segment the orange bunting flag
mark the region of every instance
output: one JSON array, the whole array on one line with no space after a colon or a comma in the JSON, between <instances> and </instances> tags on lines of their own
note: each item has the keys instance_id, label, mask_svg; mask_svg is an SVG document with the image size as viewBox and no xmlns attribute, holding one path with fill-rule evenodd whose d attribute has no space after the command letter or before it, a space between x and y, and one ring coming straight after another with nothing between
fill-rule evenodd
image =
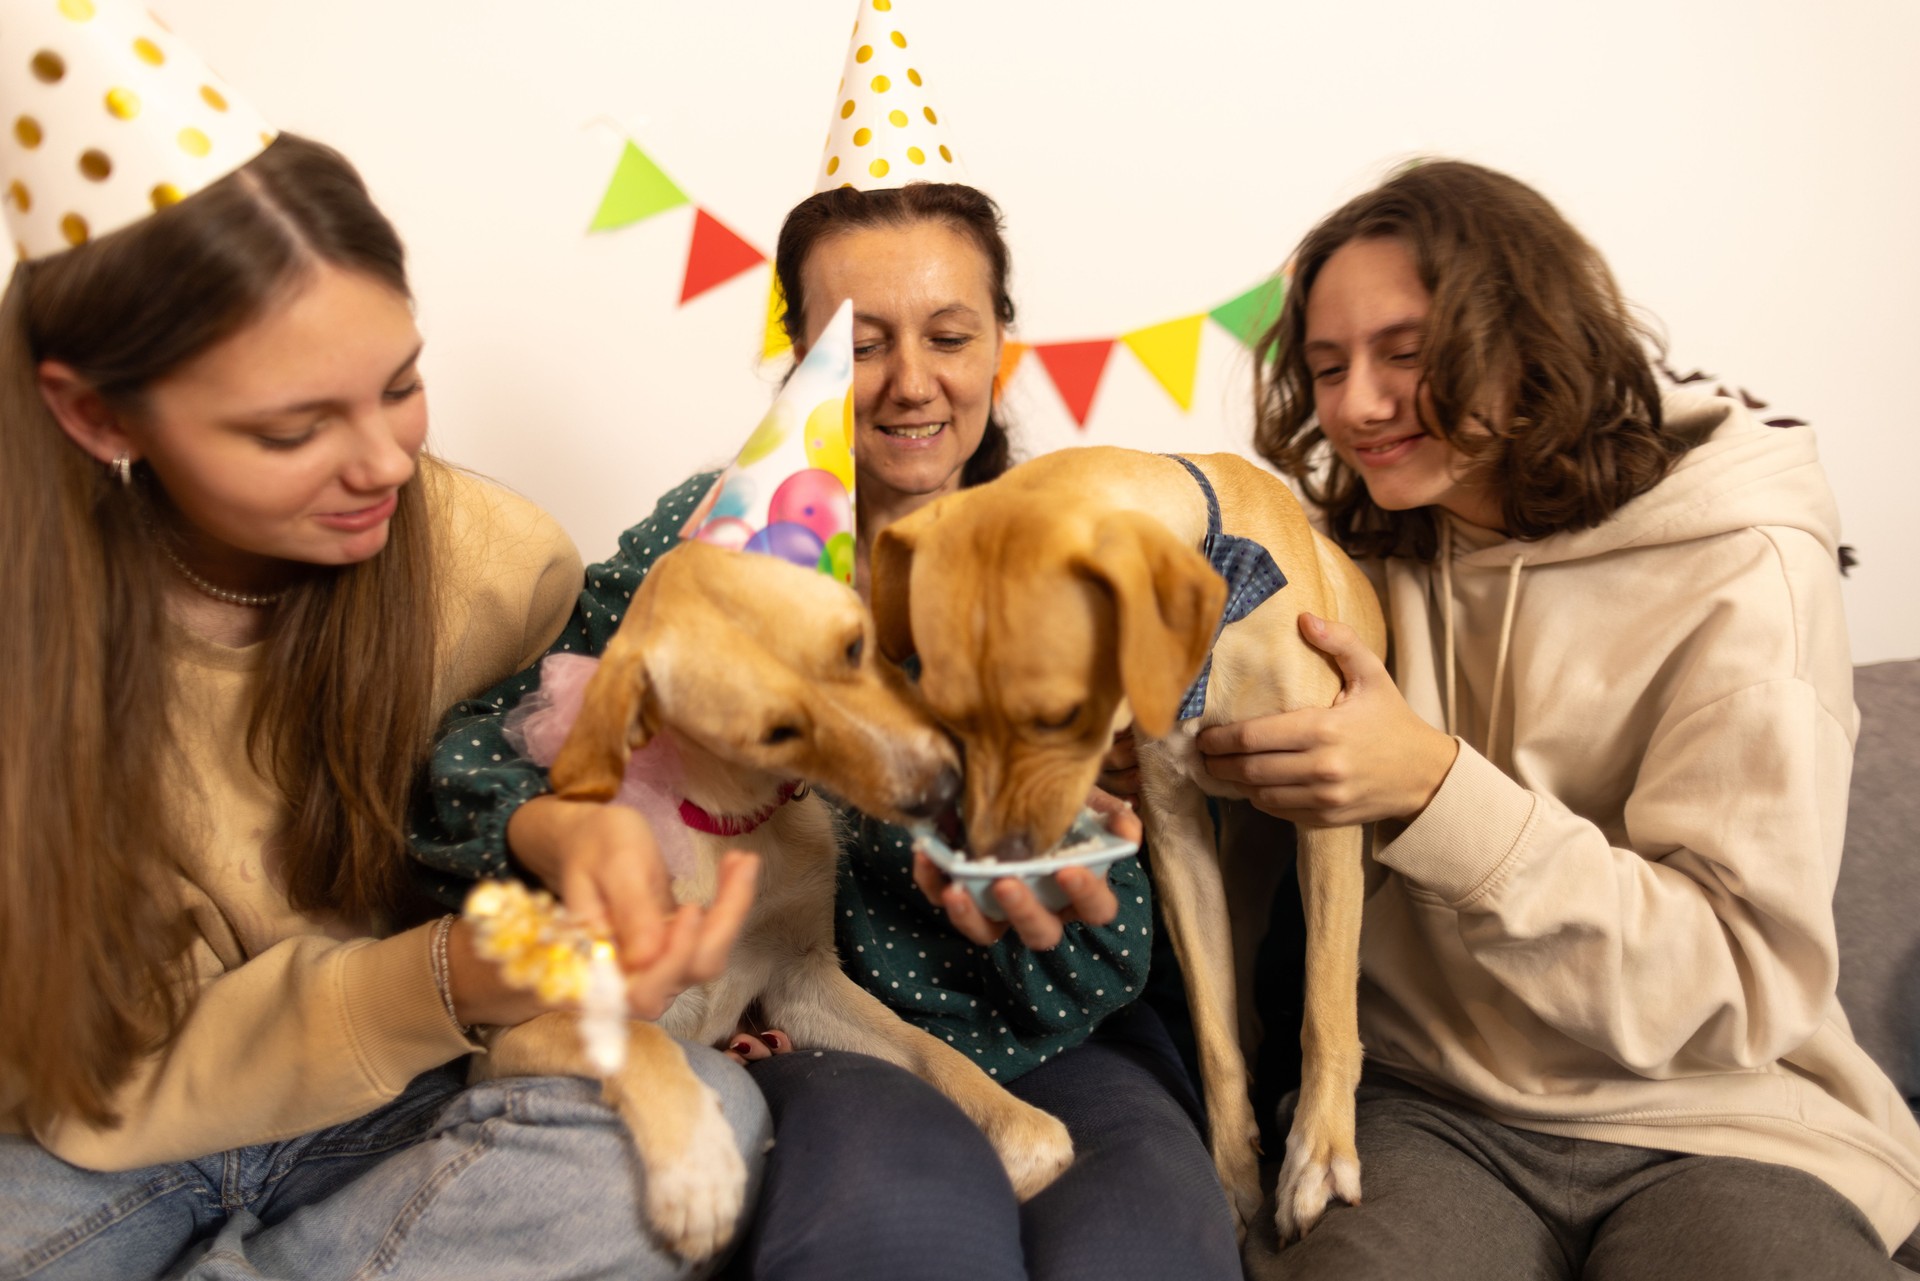
<instances>
[{"instance_id":1,"label":"orange bunting flag","mask_svg":"<svg viewBox=\"0 0 1920 1281\"><path fill-rule=\"evenodd\" d=\"M1087 341L1033 345L1032 349L1047 370L1069 412L1078 426L1084 429L1096 393L1115 340L1108 338Z\"/></svg>"},{"instance_id":2,"label":"orange bunting flag","mask_svg":"<svg viewBox=\"0 0 1920 1281\"><path fill-rule=\"evenodd\" d=\"M766 255L725 226L703 208L696 207L696 217L683 282L681 304L733 278L766 260Z\"/></svg>"},{"instance_id":3,"label":"orange bunting flag","mask_svg":"<svg viewBox=\"0 0 1920 1281\"><path fill-rule=\"evenodd\" d=\"M1203 313L1136 330L1122 335L1120 339L1184 411L1191 411L1196 378L1201 334L1207 315Z\"/></svg>"},{"instance_id":4,"label":"orange bunting flag","mask_svg":"<svg viewBox=\"0 0 1920 1281\"><path fill-rule=\"evenodd\" d=\"M1031 347L1026 344L1007 339L1003 344L997 371L994 380L994 392L996 396L1003 395L1006 387L1012 378L1024 356Z\"/></svg>"}]
</instances>

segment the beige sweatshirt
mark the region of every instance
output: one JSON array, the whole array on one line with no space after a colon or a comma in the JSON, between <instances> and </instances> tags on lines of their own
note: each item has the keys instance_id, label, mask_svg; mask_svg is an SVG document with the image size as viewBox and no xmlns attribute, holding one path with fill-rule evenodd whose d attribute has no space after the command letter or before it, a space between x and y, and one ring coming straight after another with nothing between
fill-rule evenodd
<instances>
[{"instance_id":1,"label":"beige sweatshirt","mask_svg":"<svg viewBox=\"0 0 1920 1281\"><path fill-rule=\"evenodd\" d=\"M1700 441L1667 479L1596 529L1523 543L1455 522L1439 563L1388 562L1385 578L1397 683L1418 713L1461 739L1459 758L1430 807L1377 850L1364 920L1362 1038L1374 1062L1519 1127L1589 1139L1787 1164L1817 1175L1861 1207L1891 1249L1920 1221L1920 1128L1889 1079L1854 1042L1835 996L1837 961L1832 901L1841 852L1857 718L1836 560L1838 516L1808 429L1768 429L1726 399L1679 397L1667 405L1671 428Z\"/></svg>"},{"instance_id":2,"label":"beige sweatshirt","mask_svg":"<svg viewBox=\"0 0 1920 1281\"><path fill-rule=\"evenodd\" d=\"M229 648L186 636L177 668L179 703L173 724L200 796L183 795L194 854L179 883L196 932L187 961L201 985L195 1004L170 1049L140 1065L115 1099L122 1123L103 1129L69 1119L36 1136L50 1151L82 1167L106 1170L128 1169L287 1138L359 1117L396 1097L414 1076L468 1052L470 1045L446 1013L430 970L427 926L380 940L353 938L338 922L292 910L276 882L273 840L285 817L281 797L249 763L244 740L261 646ZM568 618L582 583L582 564L572 544L551 517L518 497L466 475L439 467L436 492L447 608L437 692L440 706L474 694L536 661Z\"/></svg>"}]
</instances>

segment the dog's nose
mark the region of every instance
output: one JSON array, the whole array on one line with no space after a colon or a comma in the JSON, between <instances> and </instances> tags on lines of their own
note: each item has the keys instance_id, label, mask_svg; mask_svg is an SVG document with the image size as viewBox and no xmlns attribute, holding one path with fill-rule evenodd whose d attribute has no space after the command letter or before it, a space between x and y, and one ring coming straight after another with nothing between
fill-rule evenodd
<instances>
[{"instance_id":1,"label":"dog's nose","mask_svg":"<svg viewBox=\"0 0 1920 1281\"><path fill-rule=\"evenodd\" d=\"M1032 845L1026 833L1016 833L1003 838L994 844L986 853L988 857L995 861L1004 863L1024 861L1032 857Z\"/></svg>"},{"instance_id":2,"label":"dog's nose","mask_svg":"<svg viewBox=\"0 0 1920 1281\"><path fill-rule=\"evenodd\" d=\"M961 776L955 768L948 766L943 768L930 787L917 803L907 808L905 812L911 817L918 819L933 819L949 808L959 796L961 785Z\"/></svg>"}]
</instances>

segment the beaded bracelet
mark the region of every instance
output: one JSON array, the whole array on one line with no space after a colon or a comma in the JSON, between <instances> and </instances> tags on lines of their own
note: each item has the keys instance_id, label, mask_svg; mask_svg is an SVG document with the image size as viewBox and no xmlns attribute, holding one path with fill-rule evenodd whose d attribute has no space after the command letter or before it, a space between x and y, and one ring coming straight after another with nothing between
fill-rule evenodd
<instances>
[{"instance_id":1,"label":"beaded bracelet","mask_svg":"<svg viewBox=\"0 0 1920 1281\"><path fill-rule=\"evenodd\" d=\"M459 916L450 914L435 921L430 942L430 959L433 976L447 1016L463 1036L471 1036L471 1029L458 1019L451 989L449 949L450 933Z\"/></svg>"}]
</instances>

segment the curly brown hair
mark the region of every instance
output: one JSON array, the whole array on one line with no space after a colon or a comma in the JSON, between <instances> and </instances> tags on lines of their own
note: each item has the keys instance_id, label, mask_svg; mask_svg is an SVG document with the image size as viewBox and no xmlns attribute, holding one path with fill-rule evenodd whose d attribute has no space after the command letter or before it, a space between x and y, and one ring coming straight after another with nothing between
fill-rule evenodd
<instances>
[{"instance_id":1,"label":"curly brown hair","mask_svg":"<svg viewBox=\"0 0 1920 1281\"><path fill-rule=\"evenodd\" d=\"M1259 340L1256 367L1256 449L1325 511L1331 536L1352 555L1432 558L1437 552L1437 522L1431 507L1393 513L1374 504L1360 475L1334 455L1317 420L1312 378L1304 356L1307 305L1320 272L1334 252L1351 241L1393 237L1407 245L1431 302L1423 330L1419 409L1423 427L1456 447L1500 500L1505 530L1522 540L1592 527L1661 480L1688 445L1663 431L1653 362L1658 342L1632 315L1601 256L1543 196L1511 177L1462 161L1430 160L1409 166L1324 219L1303 239L1293 259L1293 278L1278 319ZM1490 403L1509 406L1498 422L1482 416ZM1471 420L1485 430L1461 431Z\"/></svg>"}]
</instances>

